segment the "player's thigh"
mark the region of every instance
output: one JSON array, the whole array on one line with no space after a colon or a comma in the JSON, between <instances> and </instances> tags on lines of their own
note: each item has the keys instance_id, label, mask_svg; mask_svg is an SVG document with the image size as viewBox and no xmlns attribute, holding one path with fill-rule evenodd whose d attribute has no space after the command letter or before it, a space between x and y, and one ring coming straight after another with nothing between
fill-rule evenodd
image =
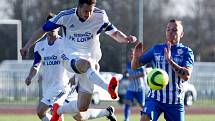
<instances>
[{"instance_id":1,"label":"player's thigh","mask_svg":"<svg viewBox=\"0 0 215 121\"><path fill-rule=\"evenodd\" d=\"M88 109L92 99L92 94L91 93L79 91L78 94L78 105L80 112L86 111Z\"/></svg>"},{"instance_id":2,"label":"player's thigh","mask_svg":"<svg viewBox=\"0 0 215 121\"><path fill-rule=\"evenodd\" d=\"M124 104L126 104L131 105L133 101L134 97L134 95L133 91L131 91L127 90L124 98Z\"/></svg>"},{"instance_id":3,"label":"player's thigh","mask_svg":"<svg viewBox=\"0 0 215 121\"><path fill-rule=\"evenodd\" d=\"M74 54L67 54L65 53L61 55L62 60L63 64L64 67L70 72L79 74L84 73L86 72L91 65L91 62L89 61L90 59L85 58L80 55L76 54L72 53Z\"/></svg>"},{"instance_id":4,"label":"player's thigh","mask_svg":"<svg viewBox=\"0 0 215 121\"><path fill-rule=\"evenodd\" d=\"M141 107L143 107L145 103L145 92L143 91L137 91L139 92L135 92L135 98L138 102Z\"/></svg>"},{"instance_id":5,"label":"player's thigh","mask_svg":"<svg viewBox=\"0 0 215 121\"><path fill-rule=\"evenodd\" d=\"M157 121L159 117L162 112L162 111L159 106L161 104L159 103L154 99L147 98L145 104L145 105L141 112L141 116L142 118L140 119L148 119L148 118L152 120L153 121Z\"/></svg>"},{"instance_id":6,"label":"player's thigh","mask_svg":"<svg viewBox=\"0 0 215 121\"><path fill-rule=\"evenodd\" d=\"M183 118L185 117L184 106L183 104L165 104L163 108L164 110L164 118L168 121L182 121L186 120Z\"/></svg>"},{"instance_id":7,"label":"player's thigh","mask_svg":"<svg viewBox=\"0 0 215 121\"><path fill-rule=\"evenodd\" d=\"M88 60L79 58L80 59L76 59L74 64L76 65L74 65L80 73L85 73L91 66L90 60L89 62Z\"/></svg>"}]
</instances>

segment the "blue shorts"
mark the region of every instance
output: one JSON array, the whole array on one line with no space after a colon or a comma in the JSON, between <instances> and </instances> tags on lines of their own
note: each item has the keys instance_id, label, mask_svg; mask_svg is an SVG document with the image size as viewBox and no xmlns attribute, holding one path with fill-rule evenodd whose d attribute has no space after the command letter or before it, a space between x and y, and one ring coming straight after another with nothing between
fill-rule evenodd
<instances>
[{"instance_id":1,"label":"blue shorts","mask_svg":"<svg viewBox=\"0 0 215 121\"><path fill-rule=\"evenodd\" d=\"M145 92L144 91L140 91L136 92L137 91L131 91L127 90L126 94L124 99L132 101L135 99L137 100L139 104L144 105L145 103Z\"/></svg>"},{"instance_id":2,"label":"blue shorts","mask_svg":"<svg viewBox=\"0 0 215 121\"><path fill-rule=\"evenodd\" d=\"M164 117L166 120L167 121L184 121L185 112L184 111L184 105L182 104L168 104L159 102L156 100L151 98L147 98L145 104L145 105L142 111L141 110L141 115L144 114L148 115L152 120L153 121L157 121L159 117L162 112L164 113Z\"/></svg>"}]
</instances>

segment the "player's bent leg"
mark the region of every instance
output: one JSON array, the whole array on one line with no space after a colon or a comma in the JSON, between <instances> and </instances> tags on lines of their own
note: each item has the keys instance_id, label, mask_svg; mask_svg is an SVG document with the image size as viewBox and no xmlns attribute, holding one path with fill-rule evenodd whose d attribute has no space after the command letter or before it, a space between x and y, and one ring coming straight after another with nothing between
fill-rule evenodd
<instances>
[{"instance_id":1,"label":"player's bent leg","mask_svg":"<svg viewBox=\"0 0 215 121\"><path fill-rule=\"evenodd\" d=\"M88 109L92 99L92 94L91 93L79 91L78 96L78 107L80 112L88 111L86 110Z\"/></svg>"},{"instance_id":2,"label":"player's bent leg","mask_svg":"<svg viewBox=\"0 0 215 121\"><path fill-rule=\"evenodd\" d=\"M49 106L45 104L42 102L40 102L37 107L37 114L39 118L43 121L50 119L50 114L49 116L48 111L50 111L50 110Z\"/></svg>"},{"instance_id":3,"label":"player's bent leg","mask_svg":"<svg viewBox=\"0 0 215 121\"><path fill-rule=\"evenodd\" d=\"M105 116L111 121L117 121L116 116L114 114L114 108L111 106L110 106L105 109L88 109L87 111L78 113L74 116L72 117L77 121L82 121L94 119L102 117L106 117Z\"/></svg>"}]
</instances>

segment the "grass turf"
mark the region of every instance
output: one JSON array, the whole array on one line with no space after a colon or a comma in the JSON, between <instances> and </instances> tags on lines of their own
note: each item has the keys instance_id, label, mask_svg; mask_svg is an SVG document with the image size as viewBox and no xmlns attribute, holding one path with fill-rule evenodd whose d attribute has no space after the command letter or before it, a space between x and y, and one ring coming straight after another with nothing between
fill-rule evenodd
<instances>
[{"instance_id":1,"label":"grass turf","mask_svg":"<svg viewBox=\"0 0 215 121\"><path fill-rule=\"evenodd\" d=\"M2 115L0 113L0 121L40 121L39 118L35 115L16 115L12 114ZM197 114L199 115L186 115L185 120L190 121L213 121L215 119L215 115L201 115ZM139 121L140 117L138 114L136 115L132 115L130 118L131 121ZM65 115L65 121L74 121L70 115ZM123 115L117 115L117 117L118 121L123 121ZM103 118L98 118L100 119L90 120L93 121L104 121L107 119ZM163 116L162 114L158 121L165 121L163 117Z\"/></svg>"}]
</instances>

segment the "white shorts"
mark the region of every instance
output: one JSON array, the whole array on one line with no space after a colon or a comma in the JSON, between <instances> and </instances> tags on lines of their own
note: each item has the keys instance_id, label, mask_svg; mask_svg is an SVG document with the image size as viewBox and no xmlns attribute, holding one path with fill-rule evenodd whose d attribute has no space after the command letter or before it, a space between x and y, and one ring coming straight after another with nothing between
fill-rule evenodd
<instances>
[{"instance_id":1,"label":"white shorts","mask_svg":"<svg viewBox=\"0 0 215 121\"><path fill-rule=\"evenodd\" d=\"M78 94L76 90L76 86L78 85L73 85L70 89L69 93L66 99L65 100L66 104L67 103L71 101L77 100L78 98Z\"/></svg>"},{"instance_id":2,"label":"white shorts","mask_svg":"<svg viewBox=\"0 0 215 121\"><path fill-rule=\"evenodd\" d=\"M49 106L51 106L56 102L59 104L63 104L63 103L67 97L69 92L69 91L68 89L64 90L57 90L57 91L53 89L54 90L46 90L43 94L43 99L42 97L41 102L43 102L45 104Z\"/></svg>"}]
</instances>

